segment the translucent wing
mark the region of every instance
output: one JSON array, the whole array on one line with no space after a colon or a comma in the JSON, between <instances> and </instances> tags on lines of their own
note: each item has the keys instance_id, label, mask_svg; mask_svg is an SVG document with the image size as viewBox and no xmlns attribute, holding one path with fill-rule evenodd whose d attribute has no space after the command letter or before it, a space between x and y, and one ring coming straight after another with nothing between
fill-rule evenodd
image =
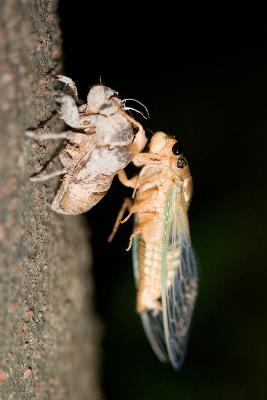
<instances>
[{"instance_id":1,"label":"translucent wing","mask_svg":"<svg viewBox=\"0 0 267 400\"><path fill-rule=\"evenodd\" d=\"M165 340L169 359L174 368L179 368L183 361L185 353L188 334L197 292L198 281L196 259L191 243L187 212L187 207L184 200L183 194L179 188L173 187L168 193L165 212L165 219L163 231L162 250L162 307L162 314Z\"/></svg>"},{"instance_id":2,"label":"translucent wing","mask_svg":"<svg viewBox=\"0 0 267 400\"><path fill-rule=\"evenodd\" d=\"M168 362L168 358L166 345L164 333L163 321L161 312L154 316L152 310L148 310L140 315L143 325L144 329L152 348L157 356L161 362ZM141 239L138 237L133 240L132 248L133 262L134 274L136 286L138 289L139 283L138 253L140 250Z\"/></svg>"},{"instance_id":3,"label":"translucent wing","mask_svg":"<svg viewBox=\"0 0 267 400\"><path fill-rule=\"evenodd\" d=\"M185 353L188 334L196 296L198 282L196 260L191 243L189 229L186 204L182 193L178 187L172 187L169 191L166 202L162 232L162 240L160 244L161 264L161 300L162 310L156 315L151 309L141 314L141 317L145 332L155 353L162 362L170 362L175 369L179 369L183 361ZM134 241L133 252L134 270L137 287L138 285L138 253L142 239L138 238Z\"/></svg>"}]
</instances>

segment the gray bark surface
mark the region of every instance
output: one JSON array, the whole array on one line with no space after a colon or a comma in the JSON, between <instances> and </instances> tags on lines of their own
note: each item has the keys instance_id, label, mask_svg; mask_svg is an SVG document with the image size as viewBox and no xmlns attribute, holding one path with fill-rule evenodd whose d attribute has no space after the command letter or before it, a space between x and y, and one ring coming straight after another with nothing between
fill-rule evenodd
<instances>
[{"instance_id":1,"label":"gray bark surface","mask_svg":"<svg viewBox=\"0 0 267 400\"><path fill-rule=\"evenodd\" d=\"M53 212L49 207L57 186L57 180L38 184L29 181L29 176L43 167L59 147L59 142L39 144L23 135L28 127L36 127L48 120L48 127L59 131L62 127L57 118L51 118L56 109L55 97L57 84L47 75L61 72L61 39L57 17L56 0L2 0L0 18L0 224L0 400L16 399L95 400L101 398L98 375L100 326L94 313L91 277L90 272L91 256L88 239L88 232L81 217L64 217ZM58 168L58 160L52 164L53 169Z\"/></svg>"}]
</instances>

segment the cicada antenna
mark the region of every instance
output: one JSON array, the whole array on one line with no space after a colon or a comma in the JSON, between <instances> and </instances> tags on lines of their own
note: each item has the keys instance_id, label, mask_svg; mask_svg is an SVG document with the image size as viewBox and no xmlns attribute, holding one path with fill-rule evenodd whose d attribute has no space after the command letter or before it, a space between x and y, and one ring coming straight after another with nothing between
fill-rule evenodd
<instances>
[{"instance_id":1,"label":"cicada antenna","mask_svg":"<svg viewBox=\"0 0 267 400\"><path fill-rule=\"evenodd\" d=\"M132 98L127 98L123 100L122 101L123 105L125 106L125 103L128 101L132 101L136 102L142 106L145 110L148 118L149 120L150 117L148 109L143 103L136 99ZM130 109L140 113L145 119L147 119L140 111L133 108L130 108L126 107L128 108L125 107L125 110Z\"/></svg>"},{"instance_id":2,"label":"cicada antenna","mask_svg":"<svg viewBox=\"0 0 267 400\"><path fill-rule=\"evenodd\" d=\"M140 111L134 108L130 107L124 107L124 109L125 111L130 110L134 111L140 114L141 114L144 119L147 119L147 117Z\"/></svg>"}]
</instances>

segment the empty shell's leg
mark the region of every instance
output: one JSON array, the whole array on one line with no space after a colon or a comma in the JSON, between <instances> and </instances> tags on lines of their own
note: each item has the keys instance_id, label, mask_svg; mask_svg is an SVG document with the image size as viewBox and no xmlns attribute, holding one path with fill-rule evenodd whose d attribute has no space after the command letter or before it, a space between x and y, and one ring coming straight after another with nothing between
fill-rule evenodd
<instances>
[{"instance_id":1,"label":"empty shell's leg","mask_svg":"<svg viewBox=\"0 0 267 400\"><path fill-rule=\"evenodd\" d=\"M64 169L56 171L52 173L48 174L44 174L41 172L38 174L30 178L30 180L36 182L45 181L60 175L66 174L68 171L68 169L64 168Z\"/></svg>"},{"instance_id":2,"label":"empty shell's leg","mask_svg":"<svg viewBox=\"0 0 267 400\"><path fill-rule=\"evenodd\" d=\"M60 108L59 113L60 117L64 120L67 125L73 128L80 129L80 115L78 107L74 98L68 95L62 95L57 97L56 96L55 100L60 103Z\"/></svg>"},{"instance_id":3,"label":"empty shell's leg","mask_svg":"<svg viewBox=\"0 0 267 400\"><path fill-rule=\"evenodd\" d=\"M138 122L133 118L129 116L126 112L122 111L125 116L130 123L137 128L138 128L138 130L132 143L130 144L129 149L130 153L135 154L141 152L144 148L147 142L147 140L144 129L140 123Z\"/></svg>"},{"instance_id":4,"label":"empty shell's leg","mask_svg":"<svg viewBox=\"0 0 267 400\"><path fill-rule=\"evenodd\" d=\"M72 89L73 95L74 95L76 100L78 100L78 91L76 85L72 79L63 75L57 75L57 80L65 84L70 87L71 91Z\"/></svg>"},{"instance_id":5,"label":"empty shell's leg","mask_svg":"<svg viewBox=\"0 0 267 400\"><path fill-rule=\"evenodd\" d=\"M66 139L70 140L75 138L76 133L75 133L71 131L65 131L60 133L56 133L52 132L42 134L29 130L28 129L25 133L25 135L38 141L53 140L59 140Z\"/></svg>"},{"instance_id":6,"label":"empty shell's leg","mask_svg":"<svg viewBox=\"0 0 267 400\"><path fill-rule=\"evenodd\" d=\"M138 131L135 136L135 138L133 142L133 144L137 146L137 151L138 153L142 151L144 148L147 142L147 139L145 135L145 132L141 124L140 124L136 121L135 120L135 124L138 128Z\"/></svg>"},{"instance_id":7,"label":"empty shell's leg","mask_svg":"<svg viewBox=\"0 0 267 400\"><path fill-rule=\"evenodd\" d=\"M126 210L131 211L132 204L132 200L128 198L125 198L121 208L119 212L116 220L111 233L108 238L107 241L110 242L112 241L116 233L123 218L123 216Z\"/></svg>"}]
</instances>

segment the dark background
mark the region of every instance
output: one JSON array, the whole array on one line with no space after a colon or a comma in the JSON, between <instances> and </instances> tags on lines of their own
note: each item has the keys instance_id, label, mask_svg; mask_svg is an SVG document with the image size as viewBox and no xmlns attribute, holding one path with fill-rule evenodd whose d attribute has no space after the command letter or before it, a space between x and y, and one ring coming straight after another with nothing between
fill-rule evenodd
<instances>
[{"instance_id":1,"label":"dark background","mask_svg":"<svg viewBox=\"0 0 267 400\"><path fill-rule=\"evenodd\" d=\"M105 242L124 197L130 193L115 180L107 196L87 216L91 231L94 256L94 273L96 285L96 305L105 325L103 348L102 385L108 399L185 399L266 399L267 326L265 316L267 303L263 293L266 276L265 248L266 214L266 184L265 165L267 125L267 33L266 16L240 16L230 19L194 17L176 13L171 21L172 10L157 20L153 16L140 18L143 10L136 10L136 17L129 11L118 9L123 14L115 18L106 12L104 3L96 12L89 2L76 0L75 4L61 1L59 9L63 33L63 46L65 57L65 73L77 82L80 97L84 100L90 86L99 82L100 75L104 84L118 91L121 98L132 97L141 101L149 108L151 120L144 120L135 113L136 118L147 128L147 136L159 129L182 139L194 181L194 196L190 211L192 238L200 260L200 288L185 365L178 374L158 361L150 349L135 311L135 294L130 254L125 252L132 226L128 223L121 227L111 246Z\"/></svg>"}]
</instances>

